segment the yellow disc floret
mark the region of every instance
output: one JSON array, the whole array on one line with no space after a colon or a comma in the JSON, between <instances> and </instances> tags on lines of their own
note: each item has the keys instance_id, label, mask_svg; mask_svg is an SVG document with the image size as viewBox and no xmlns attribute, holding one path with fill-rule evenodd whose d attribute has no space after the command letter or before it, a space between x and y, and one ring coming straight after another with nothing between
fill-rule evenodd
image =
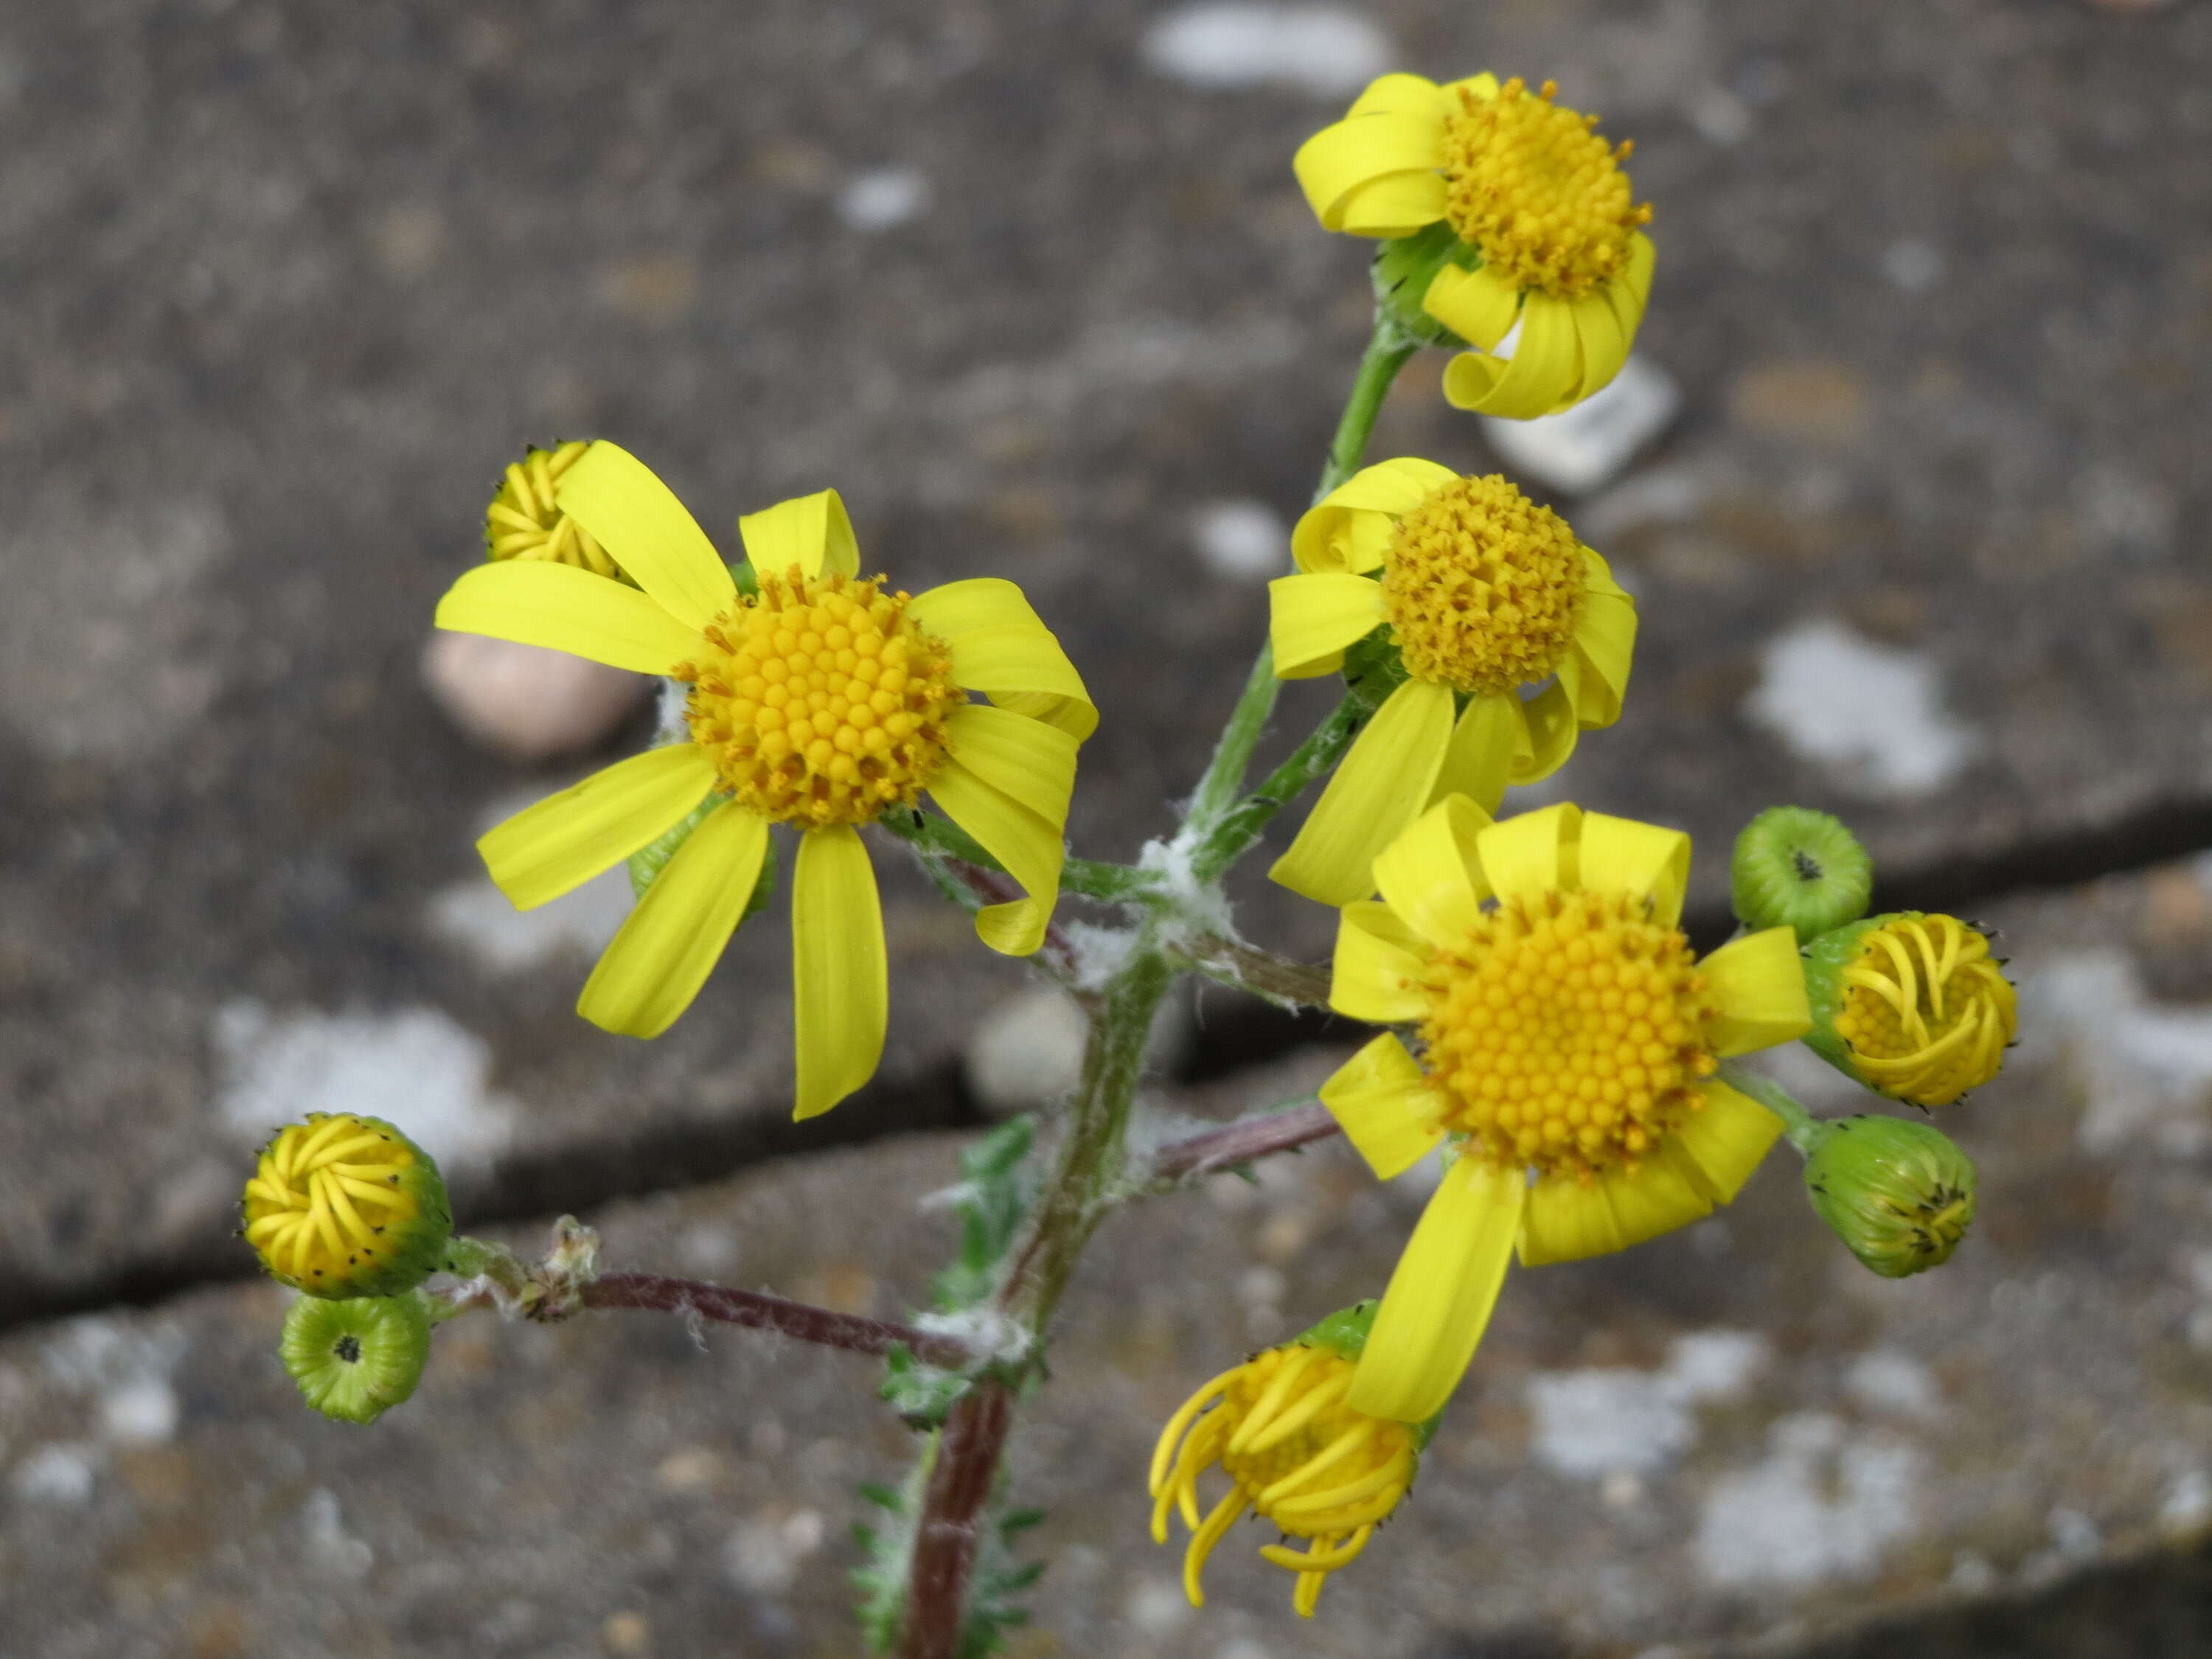
<instances>
[{"instance_id":1,"label":"yellow disc floret","mask_svg":"<svg viewBox=\"0 0 2212 1659\"><path fill-rule=\"evenodd\" d=\"M486 542L491 560L533 560L569 564L609 578L619 576L617 567L598 540L555 503L558 481L591 446L573 441L550 450L530 448L520 462L508 465L501 487L486 513Z\"/></svg>"},{"instance_id":2,"label":"yellow disc floret","mask_svg":"<svg viewBox=\"0 0 2212 1659\"><path fill-rule=\"evenodd\" d=\"M283 1130L264 1148L243 1198L244 1235L274 1278L313 1295L335 1297L388 1296L413 1286L437 1268L452 1226L443 1182L433 1161L392 1124L358 1114L315 1114Z\"/></svg>"},{"instance_id":3,"label":"yellow disc floret","mask_svg":"<svg viewBox=\"0 0 2212 1659\"><path fill-rule=\"evenodd\" d=\"M1485 914L1463 948L1439 954L1430 971L1436 1000L1421 1025L1430 1075L1450 1104L1446 1127L1463 1132L1498 1162L1583 1179L1635 1164L1648 1150L1703 1106L1702 1084L1717 1068L1705 1034L1717 1011L1681 932L1650 920L1644 897L1555 890L1530 903L1513 899Z\"/></svg>"},{"instance_id":4,"label":"yellow disc floret","mask_svg":"<svg viewBox=\"0 0 2212 1659\"><path fill-rule=\"evenodd\" d=\"M1534 96L1516 76L1488 99L1462 88L1459 108L1447 118L1444 138L1447 219L1461 240L1480 251L1486 263L1517 287L1567 299L1583 298L1627 269L1634 230L1651 218L1650 206L1633 204L1629 179L1619 166L1632 152L1629 142L1611 148L1594 131L1597 118L1553 104L1557 86L1547 81Z\"/></svg>"},{"instance_id":5,"label":"yellow disc floret","mask_svg":"<svg viewBox=\"0 0 2212 1659\"><path fill-rule=\"evenodd\" d=\"M1923 1106L1945 1105L1994 1078L2017 1030L2016 993L1992 957L1986 936L1950 915L1908 913L1887 919L1864 933L1857 958L1841 971L1842 994L1834 1020L1834 1032L1849 1048L1851 1067L1871 1086L1891 1097Z\"/></svg>"},{"instance_id":6,"label":"yellow disc floret","mask_svg":"<svg viewBox=\"0 0 2212 1659\"><path fill-rule=\"evenodd\" d=\"M769 820L815 828L872 822L890 805L911 805L947 759L945 720L966 696L952 682L950 647L922 631L907 614L908 593L883 592L881 578L859 581L835 573L808 578L794 568L784 575L763 575L757 592L703 629L710 651L673 672L693 686L686 714L691 737L714 758L725 785L744 807Z\"/></svg>"},{"instance_id":7,"label":"yellow disc floret","mask_svg":"<svg viewBox=\"0 0 2212 1659\"><path fill-rule=\"evenodd\" d=\"M1310 1616L1327 1573L1355 1559L1410 1487L1419 1458L1417 1427L1355 1411L1344 1404L1356 1363L1325 1347L1294 1343L1267 1351L1208 1382L1171 1418L1156 1449L1152 1479L1154 1539L1165 1542L1169 1514L1178 1508L1194 1532L1185 1558L1184 1586L1193 1605L1203 1604L1200 1577L1208 1555L1248 1508L1286 1536L1310 1540L1305 1552L1271 1544L1260 1551L1265 1559L1299 1574L1293 1605ZM1199 1475L1217 1462L1235 1485L1201 1521L1194 1490Z\"/></svg>"},{"instance_id":8,"label":"yellow disc floret","mask_svg":"<svg viewBox=\"0 0 2212 1659\"><path fill-rule=\"evenodd\" d=\"M1551 510L1530 501L1500 475L1459 479L1442 485L1399 520L1381 580L1384 609L1407 671L1416 677L1474 695L1497 695L1544 680L1555 672L1572 645L1588 584L1583 550L1565 522Z\"/></svg>"}]
</instances>

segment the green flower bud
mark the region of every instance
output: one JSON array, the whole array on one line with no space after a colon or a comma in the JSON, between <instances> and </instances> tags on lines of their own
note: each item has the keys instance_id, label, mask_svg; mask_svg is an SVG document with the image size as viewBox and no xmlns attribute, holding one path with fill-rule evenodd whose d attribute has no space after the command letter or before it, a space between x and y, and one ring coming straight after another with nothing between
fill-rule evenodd
<instances>
[{"instance_id":1,"label":"green flower bud","mask_svg":"<svg viewBox=\"0 0 2212 1659\"><path fill-rule=\"evenodd\" d=\"M2017 1033L2017 998L1983 933L1948 915L1891 913L1838 928L1815 939L1806 951L1808 994L1815 1023L1805 1042L1840 1071L1884 1096L1926 1109L1950 1103L1996 1076Z\"/></svg>"},{"instance_id":2,"label":"green flower bud","mask_svg":"<svg viewBox=\"0 0 2212 1659\"><path fill-rule=\"evenodd\" d=\"M332 1419L368 1424L410 1396L427 1365L432 1324L424 1298L411 1291L402 1295L336 1300L302 1296L288 1310L279 1347L281 1361L311 1407Z\"/></svg>"},{"instance_id":3,"label":"green flower bud","mask_svg":"<svg viewBox=\"0 0 2212 1659\"><path fill-rule=\"evenodd\" d=\"M318 1113L281 1131L262 1151L255 1176L246 1185L242 1206L244 1235L273 1278L313 1296L334 1298L392 1296L412 1289L440 1267L453 1227L447 1190L434 1160L393 1125L363 1115Z\"/></svg>"},{"instance_id":4,"label":"green flower bud","mask_svg":"<svg viewBox=\"0 0 2212 1659\"><path fill-rule=\"evenodd\" d=\"M1941 1264L1950 1257L1976 1213L1976 1173L1971 1160L1949 1139L1927 1124L1871 1114L1826 1121L1802 1169L1808 1198L1815 1210L1865 1267L1883 1277L1903 1278Z\"/></svg>"},{"instance_id":5,"label":"green flower bud","mask_svg":"<svg viewBox=\"0 0 2212 1659\"><path fill-rule=\"evenodd\" d=\"M1384 240L1372 262L1371 276L1377 308L1408 340L1425 346L1463 347L1467 343L1425 310L1423 301L1437 272L1448 264L1470 269L1480 263L1480 254L1458 237L1449 225L1440 221L1408 236Z\"/></svg>"},{"instance_id":6,"label":"green flower bud","mask_svg":"<svg viewBox=\"0 0 2212 1659\"><path fill-rule=\"evenodd\" d=\"M1746 927L1756 930L1779 926L1793 927L1802 944L1865 915L1872 888L1873 864L1863 847L1842 823L1832 816L1803 807L1773 806L1760 813L1739 834L1730 868L1733 908Z\"/></svg>"}]
</instances>

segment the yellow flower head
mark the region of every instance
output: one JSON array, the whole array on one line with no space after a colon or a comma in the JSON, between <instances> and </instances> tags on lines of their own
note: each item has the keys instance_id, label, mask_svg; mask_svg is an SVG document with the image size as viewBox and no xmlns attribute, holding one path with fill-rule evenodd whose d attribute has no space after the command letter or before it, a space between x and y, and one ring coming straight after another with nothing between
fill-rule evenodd
<instances>
[{"instance_id":1,"label":"yellow flower head","mask_svg":"<svg viewBox=\"0 0 2212 1659\"><path fill-rule=\"evenodd\" d=\"M380 1119L351 1114L315 1114L283 1130L263 1149L241 1200L245 1237L273 1278L314 1297L337 1298L387 1297L411 1289L439 1267L452 1226L447 1191L434 1162L393 1125Z\"/></svg>"},{"instance_id":2,"label":"yellow flower head","mask_svg":"<svg viewBox=\"0 0 2212 1659\"><path fill-rule=\"evenodd\" d=\"M1271 633L1277 672L1286 678L1337 672L1350 646L1384 628L1408 674L1362 731L1289 850L1271 872L1274 879L1318 902L1340 906L1370 894L1373 858L1431 803L1455 792L1495 812L1507 786L1548 777L1571 755L1580 730L1611 725L1620 715L1638 630L1634 603L1559 514L1530 501L1502 477L1463 477L1433 462L1401 458L1364 469L1304 514L1292 536L1299 573L1271 583Z\"/></svg>"},{"instance_id":3,"label":"yellow flower head","mask_svg":"<svg viewBox=\"0 0 2212 1659\"><path fill-rule=\"evenodd\" d=\"M1170 1512L1178 1510L1193 1534L1185 1555L1184 1587L1193 1606L1202 1606L1201 1571L1216 1545L1249 1509L1285 1536L1305 1541L1302 1551L1280 1543L1261 1547L1262 1558L1297 1575L1292 1604L1300 1616L1311 1616L1328 1574L1357 1559L1379 1526L1407 1496L1434 1424L1410 1425L1357 1411L1346 1404L1373 1304L1337 1314L1291 1343L1265 1351L1208 1382L1172 1416L1157 1443L1151 1471L1153 1539L1166 1543ZM1218 1464L1232 1482L1231 1489L1201 1518L1195 1489L1201 1474Z\"/></svg>"},{"instance_id":4,"label":"yellow flower head","mask_svg":"<svg viewBox=\"0 0 2212 1659\"><path fill-rule=\"evenodd\" d=\"M1733 1198L1781 1132L1779 1119L1715 1076L1717 1060L1802 1036L1812 1023L1795 933L1783 927L1741 937L1697 962L1679 927L1690 855L1685 835L1564 805L1494 823L1466 799L1451 797L1425 814L1374 862L1382 897L1342 909L1330 1006L1358 1018L1417 1028L1419 1060L1393 1034L1371 1042L1322 1086L1320 1096L1379 1176L1392 1178L1453 1136L1458 1155L1408 1243L1377 1316L1349 1403L1382 1416L1418 1422L1440 1408L1474 1351L1515 1248L1525 1267L1615 1251L1695 1219Z\"/></svg>"},{"instance_id":5,"label":"yellow flower head","mask_svg":"<svg viewBox=\"0 0 2212 1659\"><path fill-rule=\"evenodd\" d=\"M2017 1033L2016 997L1982 933L1953 916L1909 912L1870 918L1820 937L1809 948L1808 976L1816 1024L1808 1043L1841 1069L1882 1095L1924 1108L1948 1104L1994 1079Z\"/></svg>"},{"instance_id":6,"label":"yellow flower head","mask_svg":"<svg viewBox=\"0 0 2212 1659\"><path fill-rule=\"evenodd\" d=\"M1517 77L1501 85L1488 73L1442 87L1420 76L1395 73L1372 82L1346 116L1302 145L1293 166L1311 207L1326 229L1395 240L1442 225L1454 243L1418 298L1425 313L1478 349L1455 359L1444 374L1445 394L1458 407L1523 419L1566 408L1608 383L1625 362L1648 298L1655 252L1640 227L1650 219L1650 206L1635 204L1623 162L1630 145L1609 146L1595 133L1595 119L1556 104L1552 82L1532 94ZM1517 324L1522 332L1510 360L1492 355Z\"/></svg>"},{"instance_id":7,"label":"yellow flower head","mask_svg":"<svg viewBox=\"0 0 2212 1659\"><path fill-rule=\"evenodd\" d=\"M1022 956L1037 949L1055 903L1077 748L1096 726L1097 714L1076 672L1014 584L998 579L963 580L914 597L860 576L857 540L835 490L793 500L738 520L754 579L747 593L673 493L632 455L601 441L568 465L555 489L557 509L603 546L635 588L558 562L495 563L469 572L440 602L437 625L549 647L689 684L686 740L621 762L496 827L477 843L495 882L523 909L556 897L653 843L706 804L710 809L663 868L583 988L578 1012L605 1029L650 1038L665 1030L691 1002L746 908L768 854L771 823L799 831L793 896L797 1117L824 1111L869 1079L881 1055L887 1016L886 957L876 884L858 829L925 792L1001 864L1026 895L978 911L977 933L992 949Z\"/></svg>"},{"instance_id":8,"label":"yellow flower head","mask_svg":"<svg viewBox=\"0 0 2212 1659\"><path fill-rule=\"evenodd\" d=\"M529 448L520 462L508 465L500 488L486 513L486 542L489 556L494 562L513 559L538 560L572 565L603 576L618 577L617 568L595 538L556 504L559 480L590 446L574 441L549 450Z\"/></svg>"}]
</instances>

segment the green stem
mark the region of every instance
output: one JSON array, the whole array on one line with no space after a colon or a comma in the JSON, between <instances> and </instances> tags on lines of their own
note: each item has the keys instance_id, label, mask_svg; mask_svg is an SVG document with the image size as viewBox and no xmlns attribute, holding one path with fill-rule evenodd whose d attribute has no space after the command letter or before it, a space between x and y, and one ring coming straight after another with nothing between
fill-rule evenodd
<instances>
[{"instance_id":1,"label":"green stem","mask_svg":"<svg viewBox=\"0 0 2212 1659\"><path fill-rule=\"evenodd\" d=\"M987 870L1003 872L1003 866L979 843L951 821L917 809L911 811L887 811L878 821L887 830L914 846L942 889L951 879L938 862L945 858L956 859ZM1106 861L1070 858L1064 862L1060 890L1106 902L1141 902L1158 895L1158 880L1149 872ZM970 910L977 905L973 895L967 895L960 900Z\"/></svg>"},{"instance_id":2,"label":"green stem","mask_svg":"<svg viewBox=\"0 0 2212 1659\"><path fill-rule=\"evenodd\" d=\"M1817 1145L1828 1135L1831 1130L1771 1079L1732 1060L1721 1062L1717 1079L1764 1104L1785 1123L1785 1135L1802 1156L1808 1156Z\"/></svg>"},{"instance_id":3,"label":"green stem","mask_svg":"<svg viewBox=\"0 0 2212 1659\"><path fill-rule=\"evenodd\" d=\"M1352 688L1311 735L1250 794L1222 816L1194 851L1191 866L1194 877L1201 882L1215 879L1237 860L1257 841L1273 817L1338 763L1376 705L1362 688Z\"/></svg>"},{"instance_id":4,"label":"green stem","mask_svg":"<svg viewBox=\"0 0 2212 1659\"><path fill-rule=\"evenodd\" d=\"M1263 644L1193 799L1181 839L1186 846L1204 842L1237 804L1253 752L1265 730L1279 691L1270 642ZM1419 348L1378 309L1370 338L1325 460L1314 499L1317 502L1359 469L1384 397L1403 365Z\"/></svg>"}]
</instances>

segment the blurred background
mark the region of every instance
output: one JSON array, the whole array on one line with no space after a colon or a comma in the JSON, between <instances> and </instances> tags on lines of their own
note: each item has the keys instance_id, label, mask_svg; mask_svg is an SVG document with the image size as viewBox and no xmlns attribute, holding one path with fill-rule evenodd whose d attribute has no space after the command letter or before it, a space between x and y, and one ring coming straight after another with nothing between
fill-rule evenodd
<instances>
[{"instance_id":1,"label":"blurred background","mask_svg":"<svg viewBox=\"0 0 2212 1659\"><path fill-rule=\"evenodd\" d=\"M1422 1194L1378 1188L1338 1146L1116 1220L1095 1248L1012 1468L1052 1562L1017 1654L1498 1659L1713 1653L2197 1654L2212 1644L2212 9L2199 0L1939 0L1923 5L1586 0L1178 6L1143 0L283 4L272 0L27 0L0 11L0 1618L1 1656L849 1655L854 1484L895 1478L908 1449L866 1362L616 1316L556 1329L452 1327L414 1403L368 1431L309 1416L272 1358L282 1302L228 1234L250 1150L282 1120L343 1107L398 1118L447 1162L469 1224L528 1243L564 1207L605 1229L611 1257L892 1315L914 1304L948 1240L937 1190L975 1128L1051 1087L1068 1022L884 853L892 1048L867 1094L793 1129L782 907L746 930L687 1018L650 1047L601 1035L570 1012L580 979L629 904L621 874L521 918L483 880L473 836L644 735L636 686L425 648L434 599L480 552L483 504L525 442L604 434L647 459L732 549L736 514L835 484L873 568L912 588L973 573L1018 579L1083 668L1102 709L1071 825L1079 852L1123 858L1167 825L1244 672L1366 326L1365 246L1314 227L1288 160L1378 71L1525 73L1629 137L1662 260L1637 362L1602 409L1504 434L1442 404L1436 353L1403 375L1371 452L1510 471L1616 562L1644 617L1628 714L1564 775L1574 799L1698 835L1697 929L1719 933L1728 838L1778 798L1842 812L1876 853L1883 904L1948 908L2002 928L2025 993L2024 1042L1999 1082L1944 1121L1983 1164L1982 1221L1948 1268L1900 1285L1871 1279L1817 1225L1781 1156L1727 1213L1626 1256L1517 1278L1408 1507L1304 1626L1243 1534L1216 1556L1201 1615L1146 1535L1141 1463L1164 1413L1213 1370L1382 1284ZM1352 1034L1208 1002L1182 1009L1157 1093L1174 1110L1223 1115L1310 1089ZM1255 939L1318 957L1329 919L1252 880L1238 915ZM1285 747L1327 695L1285 699Z\"/></svg>"}]
</instances>

